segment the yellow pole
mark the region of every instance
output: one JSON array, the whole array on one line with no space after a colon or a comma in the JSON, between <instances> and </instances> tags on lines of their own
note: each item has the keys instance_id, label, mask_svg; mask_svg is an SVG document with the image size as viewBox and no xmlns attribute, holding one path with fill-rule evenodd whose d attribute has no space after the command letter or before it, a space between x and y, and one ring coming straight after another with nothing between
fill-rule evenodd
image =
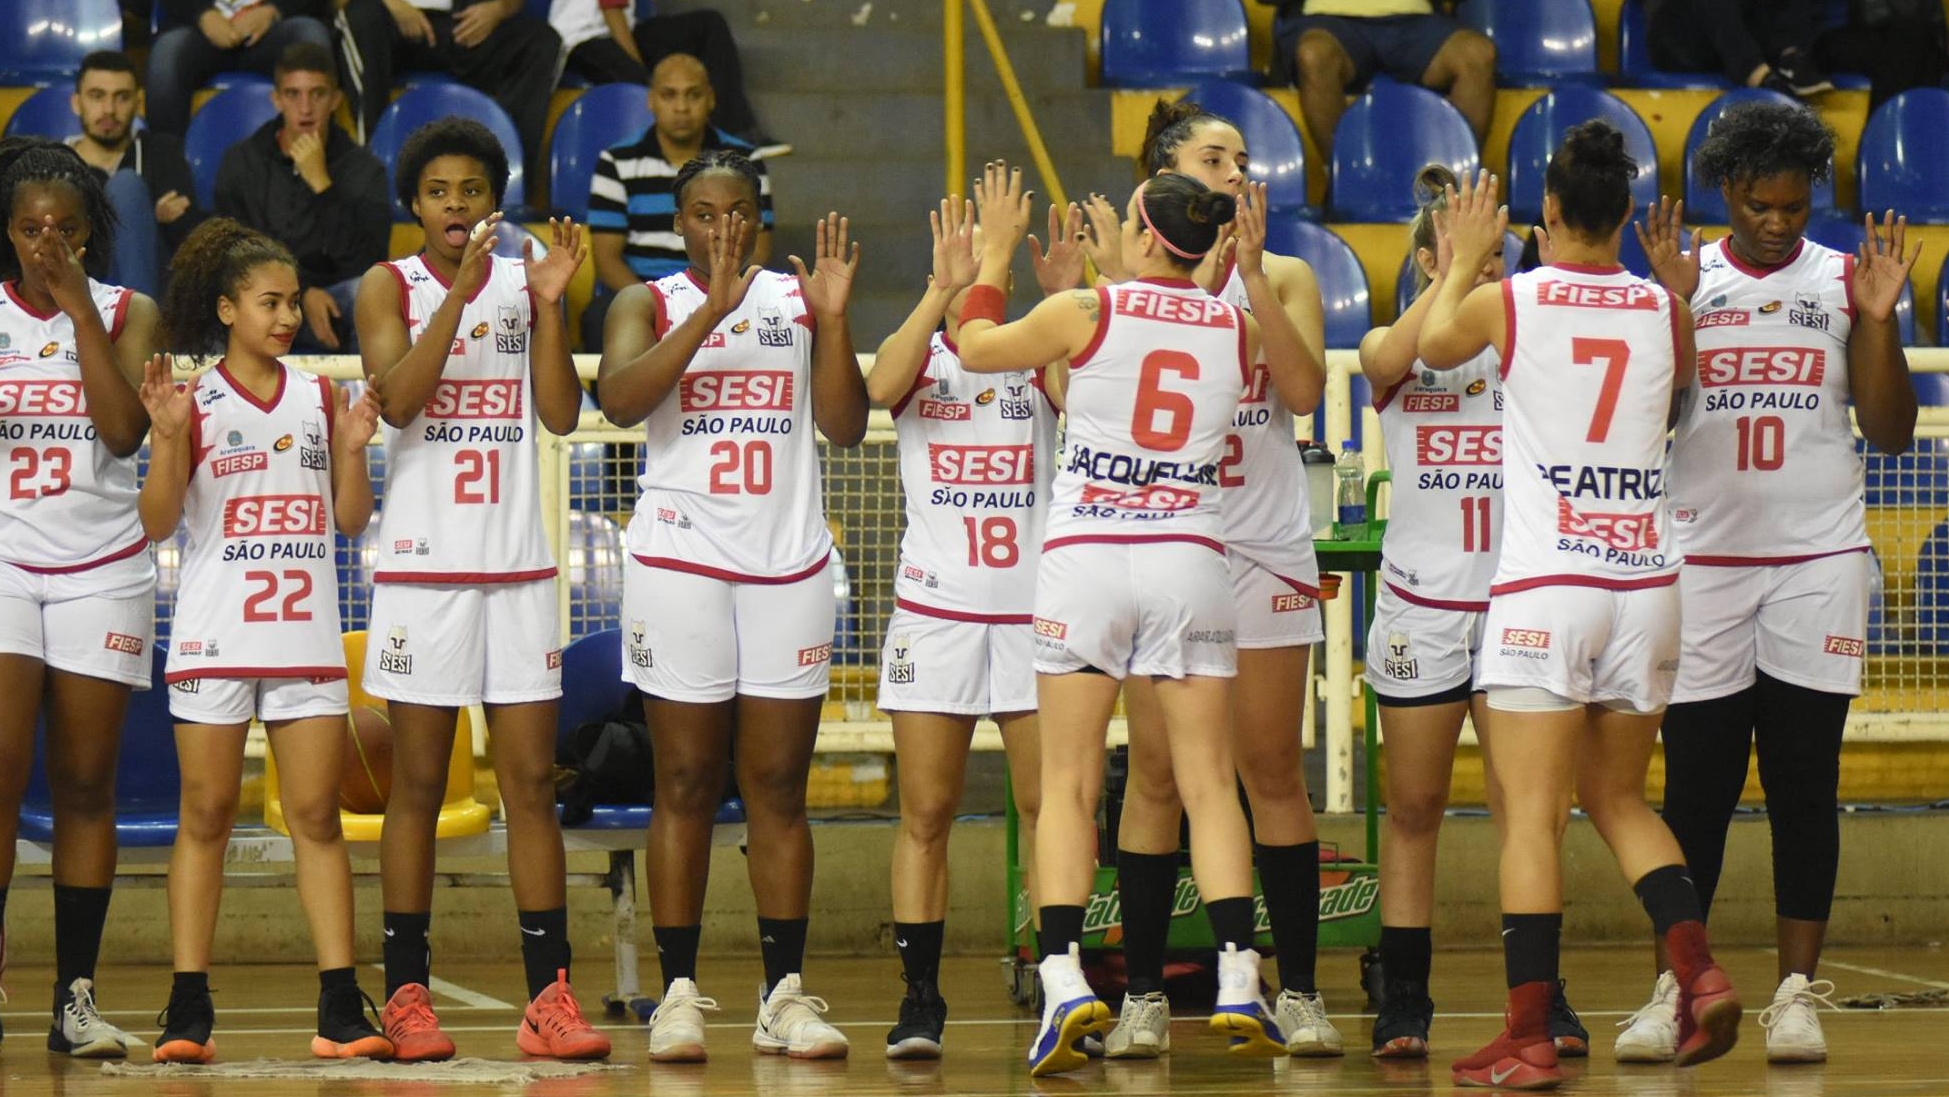
<instances>
[{"instance_id":1,"label":"yellow pole","mask_svg":"<svg viewBox=\"0 0 1949 1097\"><path fill-rule=\"evenodd\" d=\"M942 193L971 195L966 167L964 39L963 0L944 0L943 68L945 83L944 106L945 110L944 131L946 159L946 184Z\"/></svg>"},{"instance_id":2,"label":"yellow pole","mask_svg":"<svg viewBox=\"0 0 1949 1097\"><path fill-rule=\"evenodd\" d=\"M1067 206L1068 201L1015 73L985 0L969 0L978 27L995 65L1006 95L1029 147L1031 157L1048 190L1048 197L1060 208ZM958 27L958 12L955 22Z\"/></svg>"}]
</instances>

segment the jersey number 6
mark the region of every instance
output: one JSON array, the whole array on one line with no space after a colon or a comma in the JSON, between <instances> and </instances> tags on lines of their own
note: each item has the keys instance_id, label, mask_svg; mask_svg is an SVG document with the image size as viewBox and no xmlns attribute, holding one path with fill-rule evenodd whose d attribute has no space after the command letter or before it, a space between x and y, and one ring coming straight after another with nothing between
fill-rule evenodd
<instances>
[{"instance_id":1,"label":"jersey number 6","mask_svg":"<svg viewBox=\"0 0 1949 1097\"><path fill-rule=\"evenodd\" d=\"M1144 357L1132 415L1132 434L1134 442L1148 449L1165 452L1174 452L1182 448L1189 439L1195 413L1195 405L1190 395L1161 388L1166 371L1187 380L1198 380L1201 371L1199 362L1192 355L1179 351L1157 349Z\"/></svg>"}]
</instances>

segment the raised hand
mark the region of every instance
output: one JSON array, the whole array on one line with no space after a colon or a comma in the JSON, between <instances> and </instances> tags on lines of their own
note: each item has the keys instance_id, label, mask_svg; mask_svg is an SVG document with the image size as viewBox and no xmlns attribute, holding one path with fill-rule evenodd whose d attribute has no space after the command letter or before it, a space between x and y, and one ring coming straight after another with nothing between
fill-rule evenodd
<instances>
[{"instance_id":1,"label":"raised hand","mask_svg":"<svg viewBox=\"0 0 1949 1097\"><path fill-rule=\"evenodd\" d=\"M533 240L531 236L523 238L522 251L528 287L539 302L553 306L561 300L570 282L587 257L588 248L582 228L570 218L550 218L552 245L547 254L538 261L533 256Z\"/></svg>"},{"instance_id":2,"label":"raised hand","mask_svg":"<svg viewBox=\"0 0 1949 1097\"><path fill-rule=\"evenodd\" d=\"M368 384L357 403L351 402L348 388L342 385L335 386L336 407L332 443L336 457L346 460L359 456L377 431L381 411L378 396L373 385Z\"/></svg>"},{"instance_id":3,"label":"raised hand","mask_svg":"<svg viewBox=\"0 0 1949 1097\"><path fill-rule=\"evenodd\" d=\"M1123 266L1121 248L1121 217L1115 206L1103 195L1092 193L1083 207L1087 220L1085 228L1088 236L1083 245L1088 258L1102 276L1113 282L1127 280L1127 272Z\"/></svg>"},{"instance_id":4,"label":"raised hand","mask_svg":"<svg viewBox=\"0 0 1949 1097\"><path fill-rule=\"evenodd\" d=\"M73 249L51 215L47 215L20 258L23 269L34 269L60 309L71 316L77 315L81 310L93 307L88 287L88 278L83 262L87 248Z\"/></svg>"},{"instance_id":5,"label":"raised hand","mask_svg":"<svg viewBox=\"0 0 1949 1097\"><path fill-rule=\"evenodd\" d=\"M1484 169L1474 181L1463 175L1460 192L1452 185L1447 190L1447 225L1454 268L1471 272L1479 269L1494 251L1507 229L1508 210L1497 202L1498 179Z\"/></svg>"},{"instance_id":6,"label":"raised hand","mask_svg":"<svg viewBox=\"0 0 1949 1097\"><path fill-rule=\"evenodd\" d=\"M708 241L709 279L706 296L706 307L711 314L721 318L735 311L742 303L759 270L755 265L746 270L743 265L745 248L753 230L749 221L741 214L734 213L719 222L719 227L711 230Z\"/></svg>"},{"instance_id":7,"label":"raised hand","mask_svg":"<svg viewBox=\"0 0 1949 1097\"><path fill-rule=\"evenodd\" d=\"M1241 192L1233 223L1234 256L1241 278L1262 274L1267 237L1267 220L1268 184L1247 182Z\"/></svg>"},{"instance_id":8,"label":"raised hand","mask_svg":"<svg viewBox=\"0 0 1949 1097\"><path fill-rule=\"evenodd\" d=\"M857 242L849 242L849 219L830 211L825 219L816 224L815 259L811 273L796 254L789 257L797 275L804 300L816 317L842 316L847 310L854 278L858 268L860 249Z\"/></svg>"},{"instance_id":9,"label":"raised hand","mask_svg":"<svg viewBox=\"0 0 1949 1097\"><path fill-rule=\"evenodd\" d=\"M143 381L137 393L150 418L152 434L159 440L173 440L181 436L187 429L192 417L192 403L188 388L173 381L173 357L165 353L153 354L145 364Z\"/></svg>"},{"instance_id":10,"label":"raised hand","mask_svg":"<svg viewBox=\"0 0 1949 1097\"><path fill-rule=\"evenodd\" d=\"M488 259L499 242L497 231L504 215L496 210L475 226L468 238L450 292L457 293L464 299L472 299L485 282L488 271Z\"/></svg>"},{"instance_id":11,"label":"raised hand","mask_svg":"<svg viewBox=\"0 0 1949 1097\"><path fill-rule=\"evenodd\" d=\"M1021 168L1011 168L1000 160L990 162L985 166L983 178L975 182L975 198L983 240L984 253L991 256L1011 257L1029 231L1033 192L1023 190Z\"/></svg>"},{"instance_id":12,"label":"raised hand","mask_svg":"<svg viewBox=\"0 0 1949 1097\"><path fill-rule=\"evenodd\" d=\"M974 203L957 195L941 200L939 211L930 211L929 218L933 241L933 259L930 280L934 286L952 294L973 284L978 272L978 261L973 250Z\"/></svg>"},{"instance_id":13,"label":"raised hand","mask_svg":"<svg viewBox=\"0 0 1949 1097\"><path fill-rule=\"evenodd\" d=\"M1633 227L1658 282L1675 295L1688 300L1696 290L1700 280L1700 262L1705 240L1702 232L1694 233L1690 251L1684 250L1683 200L1675 202L1662 195L1658 203L1648 204L1644 221L1633 221Z\"/></svg>"},{"instance_id":14,"label":"raised hand","mask_svg":"<svg viewBox=\"0 0 1949 1097\"><path fill-rule=\"evenodd\" d=\"M1046 297L1077 288L1083 281L1086 263L1082 208L1071 202L1064 212L1052 203L1048 213L1048 243L1046 249L1033 233L1027 237L1031 245L1030 256L1038 284Z\"/></svg>"},{"instance_id":15,"label":"raised hand","mask_svg":"<svg viewBox=\"0 0 1949 1097\"><path fill-rule=\"evenodd\" d=\"M1864 318L1877 322L1885 322L1890 318L1922 250L1922 244L1918 241L1913 252L1906 250L1906 217L1897 218L1892 209L1885 211L1882 223L1878 228L1872 211L1864 214L1865 236L1858 250L1851 286L1854 303Z\"/></svg>"}]
</instances>

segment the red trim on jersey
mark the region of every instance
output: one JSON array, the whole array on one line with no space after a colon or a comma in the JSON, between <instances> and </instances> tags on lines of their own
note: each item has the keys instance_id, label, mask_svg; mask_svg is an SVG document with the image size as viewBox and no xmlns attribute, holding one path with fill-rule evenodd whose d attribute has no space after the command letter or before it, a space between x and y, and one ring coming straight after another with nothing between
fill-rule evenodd
<instances>
[{"instance_id":1,"label":"red trim on jersey","mask_svg":"<svg viewBox=\"0 0 1949 1097\"><path fill-rule=\"evenodd\" d=\"M187 393L191 399L191 430L192 462L190 473L191 477L207 455L209 448L204 443L202 429L205 412L201 406L195 399L195 395L204 375L199 375L186 384Z\"/></svg>"},{"instance_id":2,"label":"red trim on jersey","mask_svg":"<svg viewBox=\"0 0 1949 1097\"><path fill-rule=\"evenodd\" d=\"M1299 593L1318 600L1321 593L1317 586L1307 584L1292 578L1281 575L1275 572L1272 576Z\"/></svg>"},{"instance_id":3,"label":"red trim on jersey","mask_svg":"<svg viewBox=\"0 0 1949 1097\"><path fill-rule=\"evenodd\" d=\"M1549 575L1517 580L1491 586L1491 596L1556 585L1599 588L1617 591L1624 591L1662 587L1676 582L1679 574L1673 573L1642 577L1634 579L1616 579L1607 577L1576 575Z\"/></svg>"},{"instance_id":4,"label":"red trim on jersey","mask_svg":"<svg viewBox=\"0 0 1949 1097\"><path fill-rule=\"evenodd\" d=\"M943 344L948 351L954 354L958 357L959 353L957 344L947 333L944 326L939 334Z\"/></svg>"},{"instance_id":5,"label":"red trim on jersey","mask_svg":"<svg viewBox=\"0 0 1949 1097\"><path fill-rule=\"evenodd\" d=\"M1094 333L1081 352L1071 357L1069 366L1073 370L1080 369L1100 348L1106 336L1112 313L1112 309L1108 287L1099 286L1094 288L1099 301L1099 315Z\"/></svg>"},{"instance_id":6,"label":"red trim on jersey","mask_svg":"<svg viewBox=\"0 0 1949 1097\"><path fill-rule=\"evenodd\" d=\"M654 282L646 282L646 287L653 296L655 309L653 327L656 338L660 341L666 336L672 325L669 316L668 300L658 284Z\"/></svg>"},{"instance_id":7,"label":"red trim on jersey","mask_svg":"<svg viewBox=\"0 0 1949 1097\"><path fill-rule=\"evenodd\" d=\"M1858 313L1855 300L1853 278L1857 257L1854 252L1842 253L1844 264L1841 279L1843 283L1846 296L1846 306L1844 310L1851 324L1856 321Z\"/></svg>"},{"instance_id":8,"label":"red trim on jersey","mask_svg":"<svg viewBox=\"0 0 1949 1097\"><path fill-rule=\"evenodd\" d=\"M1247 327L1242 312L1233 306L1238 329L1238 352L1242 383L1245 388L1250 389L1253 383L1253 367L1250 354Z\"/></svg>"},{"instance_id":9,"label":"red trim on jersey","mask_svg":"<svg viewBox=\"0 0 1949 1097\"><path fill-rule=\"evenodd\" d=\"M1684 564L1710 567L1741 567L1790 565L1837 556L1870 551L1868 545L1799 555L1777 556L1686 555Z\"/></svg>"},{"instance_id":10,"label":"red trim on jersey","mask_svg":"<svg viewBox=\"0 0 1949 1097\"><path fill-rule=\"evenodd\" d=\"M1793 264L1800 257L1806 246L1806 241L1803 237L1784 260L1778 264L1764 267L1751 265L1741 260L1735 253L1728 236L1722 243L1722 252L1730 265L1750 277L1763 280L1772 274Z\"/></svg>"},{"instance_id":11,"label":"red trim on jersey","mask_svg":"<svg viewBox=\"0 0 1949 1097\"><path fill-rule=\"evenodd\" d=\"M313 377L319 388L326 424L326 443L329 450L330 438L335 428L336 394L331 380L323 376Z\"/></svg>"},{"instance_id":12,"label":"red trim on jersey","mask_svg":"<svg viewBox=\"0 0 1949 1097\"><path fill-rule=\"evenodd\" d=\"M1403 600L1415 605L1435 609L1465 612L1485 612L1489 606L1488 601L1434 599L1414 594L1391 582L1384 582L1387 588Z\"/></svg>"},{"instance_id":13,"label":"red trim on jersey","mask_svg":"<svg viewBox=\"0 0 1949 1097\"><path fill-rule=\"evenodd\" d=\"M1687 364L1682 353L1681 332L1676 323L1676 297L1669 289L1658 283L1652 283L1667 296L1668 312L1668 325L1674 358L1674 384L1677 385L1677 379Z\"/></svg>"},{"instance_id":14,"label":"red trim on jersey","mask_svg":"<svg viewBox=\"0 0 1949 1097\"><path fill-rule=\"evenodd\" d=\"M58 304L54 310L44 314L37 310L16 291L17 281L8 281L0 284L0 288L23 312L37 320L45 322L53 319L61 313Z\"/></svg>"},{"instance_id":15,"label":"red trim on jersey","mask_svg":"<svg viewBox=\"0 0 1949 1097\"><path fill-rule=\"evenodd\" d=\"M1134 534L1128 535L1106 534L1079 534L1047 540L1042 547L1045 552L1064 546L1082 544L1115 544L1124 545L1177 542L1194 544L1209 548L1222 554L1226 551L1222 543L1212 538L1190 534Z\"/></svg>"},{"instance_id":16,"label":"red trim on jersey","mask_svg":"<svg viewBox=\"0 0 1949 1097\"><path fill-rule=\"evenodd\" d=\"M410 331L412 320L410 305L410 291L406 277L394 261L385 261L381 265L388 269L393 276L398 289L400 314Z\"/></svg>"},{"instance_id":17,"label":"red trim on jersey","mask_svg":"<svg viewBox=\"0 0 1949 1097\"><path fill-rule=\"evenodd\" d=\"M529 330L533 329L538 310L533 290L531 286L524 283L523 290L529 304L530 314L528 324Z\"/></svg>"},{"instance_id":18,"label":"red trim on jersey","mask_svg":"<svg viewBox=\"0 0 1949 1097\"><path fill-rule=\"evenodd\" d=\"M58 575L71 574L89 570L135 556L148 547L148 538L144 536L134 544L113 552L105 556L77 564L56 566L41 566L9 561L10 565L23 571L41 575Z\"/></svg>"},{"instance_id":19,"label":"red trim on jersey","mask_svg":"<svg viewBox=\"0 0 1949 1097\"><path fill-rule=\"evenodd\" d=\"M1028 625L1033 623L1033 614L984 614L930 607L904 598L896 598L896 606L914 613L933 618L966 623L993 625Z\"/></svg>"},{"instance_id":20,"label":"red trim on jersey","mask_svg":"<svg viewBox=\"0 0 1949 1097\"><path fill-rule=\"evenodd\" d=\"M1566 272L1593 275L1613 275L1626 273L1626 269L1620 264L1606 265L1581 264L1565 262L1555 262L1548 265L1553 269L1561 270Z\"/></svg>"},{"instance_id":21,"label":"red trim on jersey","mask_svg":"<svg viewBox=\"0 0 1949 1097\"><path fill-rule=\"evenodd\" d=\"M1140 277L1132 280L1137 283L1178 288L1202 288L1191 278Z\"/></svg>"},{"instance_id":22,"label":"red trim on jersey","mask_svg":"<svg viewBox=\"0 0 1949 1097\"><path fill-rule=\"evenodd\" d=\"M275 391L268 402L261 400L246 386L237 380L227 367L227 361L220 360L214 369L236 394L262 412L268 413L276 409L284 395L288 374L281 363L276 363L279 367Z\"/></svg>"},{"instance_id":23,"label":"red trim on jersey","mask_svg":"<svg viewBox=\"0 0 1949 1097\"><path fill-rule=\"evenodd\" d=\"M126 320L127 314L134 292L123 287L111 312L111 317L107 325L111 340L118 339Z\"/></svg>"},{"instance_id":24,"label":"red trim on jersey","mask_svg":"<svg viewBox=\"0 0 1949 1097\"><path fill-rule=\"evenodd\" d=\"M918 394L921 390L934 383L934 379L929 377L923 368L906 394L902 397L889 408L889 416L894 419L899 419L910 404L914 396Z\"/></svg>"},{"instance_id":25,"label":"red trim on jersey","mask_svg":"<svg viewBox=\"0 0 1949 1097\"><path fill-rule=\"evenodd\" d=\"M755 576L712 567L674 558L654 557L632 554L632 558L644 566L688 573L729 582L763 585L787 585L803 581L819 575L829 567L829 559L823 558L814 565L800 572L781 576Z\"/></svg>"},{"instance_id":26,"label":"red trim on jersey","mask_svg":"<svg viewBox=\"0 0 1949 1097\"><path fill-rule=\"evenodd\" d=\"M1372 397L1373 406L1377 412L1382 411L1391 403L1393 398L1414 376L1414 371L1411 366L1409 371L1398 381L1382 390L1374 391Z\"/></svg>"},{"instance_id":27,"label":"red trim on jersey","mask_svg":"<svg viewBox=\"0 0 1949 1097\"><path fill-rule=\"evenodd\" d=\"M345 667L312 666L308 667L218 667L167 673L164 680L170 684L185 681L203 679L303 678L315 681L333 681L346 680L349 676Z\"/></svg>"},{"instance_id":28,"label":"red trim on jersey","mask_svg":"<svg viewBox=\"0 0 1949 1097\"><path fill-rule=\"evenodd\" d=\"M709 290L708 283L699 277L693 268L687 266L681 273L701 292L708 294Z\"/></svg>"},{"instance_id":29,"label":"red trim on jersey","mask_svg":"<svg viewBox=\"0 0 1949 1097\"><path fill-rule=\"evenodd\" d=\"M1502 296L1506 330L1505 347L1502 353L1503 357L1499 367L1499 380L1506 381L1515 358L1517 330L1515 301L1513 282L1504 278L1500 283Z\"/></svg>"},{"instance_id":30,"label":"red trim on jersey","mask_svg":"<svg viewBox=\"0 0 1949 1097\"><path fill-rule=\"evenodd\" d=\"M554 578L558 573L558 568L552 566L516 572L435 572L374 570L372 582L471 585L485 585L524 582Z\"/></svg>"},{"instance_id":31,"label":"red trim on jersey","mask_svg":"<svg viewBox=\"0 0 1949 1097\"><path fill-rule=\"evenodd\" d=\"M491 253L484 257L487 269L481 284L466 300L466 304L473 304L493 279L495 257ZM439 271L434 264L426 261L424 250L419 255L423 266L444 289L452 290L451 284Z\"/></svg>"}]
</instances>

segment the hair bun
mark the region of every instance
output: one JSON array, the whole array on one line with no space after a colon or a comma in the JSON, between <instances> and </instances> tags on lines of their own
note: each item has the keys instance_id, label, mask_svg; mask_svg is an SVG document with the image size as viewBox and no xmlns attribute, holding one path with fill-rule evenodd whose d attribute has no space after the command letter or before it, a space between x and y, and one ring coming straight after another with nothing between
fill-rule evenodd
<instances>
[{"instance_id":1,"label":"hair bun","mask_svg":"<svg viewBox=\"0 0 1949 1097\"><path fill-rule=\"evenodd\" d=\"M1564 147L1580 168L1587 171L1620 174L1628 177L1636 174L1637 162L1626 152L1623 133L1605 120L1592 119L1569 129L1565 134Z\"/></svg>"},{"instance_id":2,"label":"hair bun","mask_svg":"<svg viewBox=\"0 0 1949 1097\"><path fill-rule=\"evenodd\" d=\"M1414 185L1414 196L1417 206L1427 206L1444 198L1447 188L1457 186L1459 182L1454 171L1445 164L1431 163L1423 167L1416 177Z\"/></svg>"},{"instance_id":3,"label":"hair bun","mask_svg":"<svg viewBox=\"0 0 1949 1097\"><path fill-rule=\"evenodd\" d=\"M1231 195L1215 191L1207 191L1191 198L1187 205L1186 217L1195 224L1223 225L1232 221L1236 215L1237 202Z\"/></svg>"},{"instance_id":4,"label":"hair bun","mask_svg":"<svg viewBox=\"0 0 1949 1097\"><path fill-rule=\"evenodd\" d=\"M1205 109L1187 96L1174 101L1168 101L1161 98L1156 101L1148 117L1143 145L1149 147L1163 131L1176 124L1189 121L1208 113Z\"/></svg>"}]
</instances>

